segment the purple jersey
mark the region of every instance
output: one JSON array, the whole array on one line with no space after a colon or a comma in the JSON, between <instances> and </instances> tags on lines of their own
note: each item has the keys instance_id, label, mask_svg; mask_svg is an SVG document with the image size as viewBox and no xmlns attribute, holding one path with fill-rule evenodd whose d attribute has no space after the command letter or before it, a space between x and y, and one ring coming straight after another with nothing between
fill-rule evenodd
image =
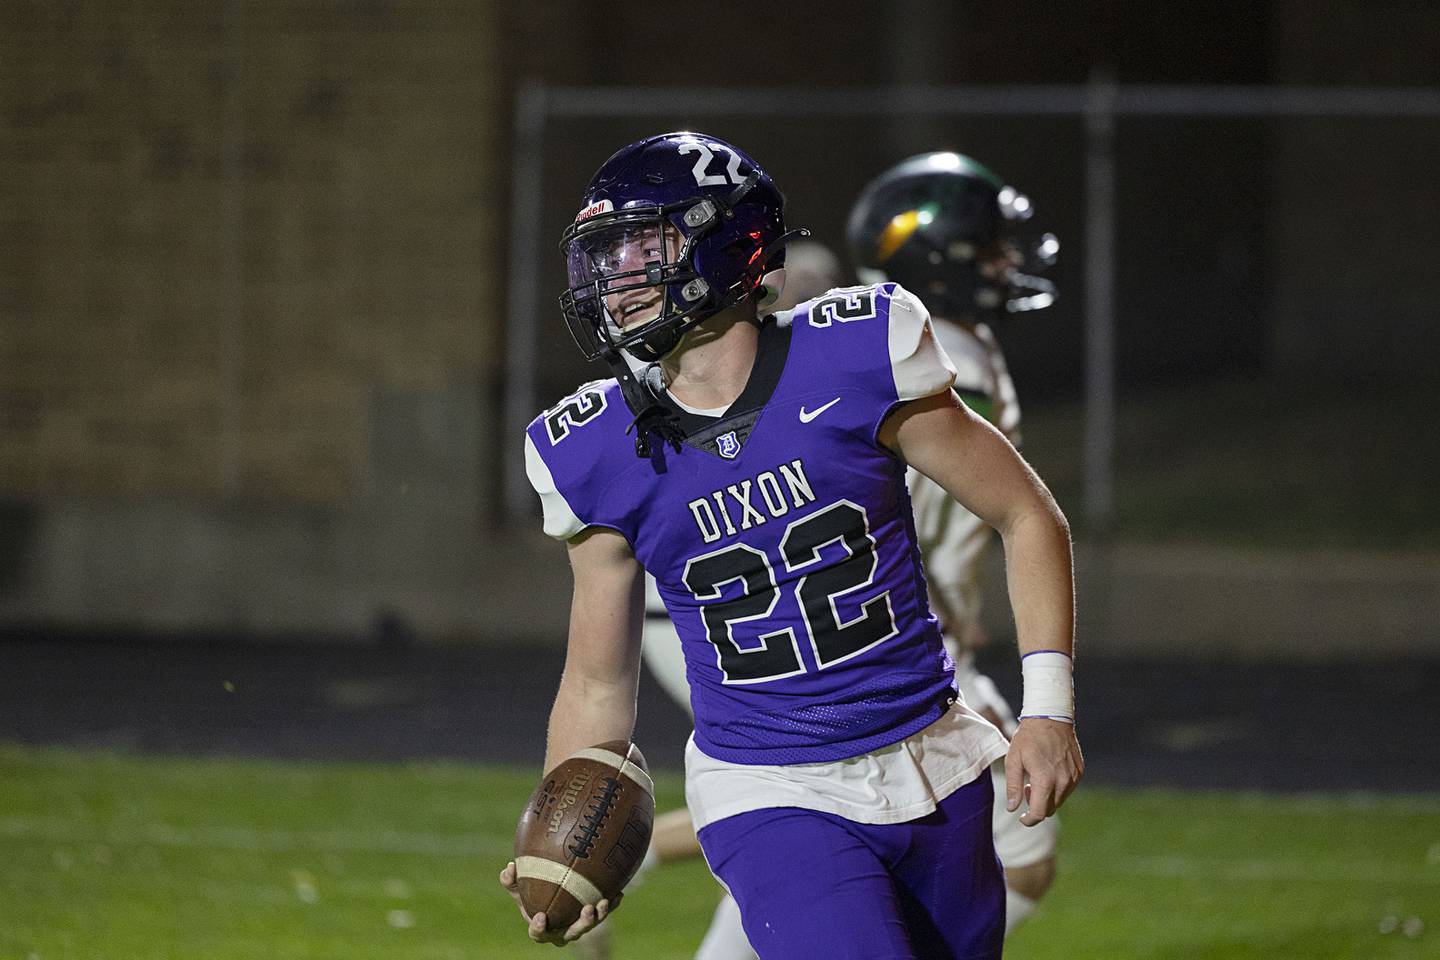
<instances>
[{"instance_id":1,"label":"purple jersey","mask_svg":"<svg viewBox=\"0 0 1440 960\"><path fill-rule=\"evenodd\" d=\"M899 402L948 390L955 372L936 343L923 305L894 284L836 290L763 322L755 367L743 393L719 419L688 413L664 398L688 437L680 452L666 446L657 459L638 459L626 430L632 417L614 380L591 383L534 420L527 430L527 467L546 508L546 533L565 539L592 525L613 528L625 536L657 585L682 641L699 748L717 759L742 763L805 763L847 758L899 741L935 721L953 696L952 670L929 606L905 482L905 465L877 443L881 422Z\"/></svg>"}]
</instances>

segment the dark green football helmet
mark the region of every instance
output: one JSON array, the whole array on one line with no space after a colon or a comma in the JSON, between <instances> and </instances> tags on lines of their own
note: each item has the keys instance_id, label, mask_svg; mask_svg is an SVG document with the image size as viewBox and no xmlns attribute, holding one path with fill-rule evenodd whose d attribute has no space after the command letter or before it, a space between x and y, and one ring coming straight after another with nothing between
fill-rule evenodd
<instances>
[{"instance_id":1,"label":"dark green football helmet","mask_svg":"<svg viewBox=\"0 0 1440 960\"><path fill-rule=\"evenodd\" d=\"M935 315L956 317L1018 312L1048 307L1056 298L1055 284L1038 275L1056 262L1059 240L1048 233L1031 242L1023 242L1017 229L1034 214L1029 199L974 159L951 151L914 156L885 171L865 187L851 212L847 229L848 246L859 278L866 283L895 281L917 295ZM982 260L991 265L982 272Z\"/></svg>"}]
</instances>

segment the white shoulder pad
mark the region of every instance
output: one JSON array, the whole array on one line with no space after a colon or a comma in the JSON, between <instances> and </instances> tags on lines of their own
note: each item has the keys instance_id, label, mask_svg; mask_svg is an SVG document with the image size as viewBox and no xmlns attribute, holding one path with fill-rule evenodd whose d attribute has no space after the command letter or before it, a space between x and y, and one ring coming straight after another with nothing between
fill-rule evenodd
<instances>
[{"instance_id":1,"label":"white shoulder pad","mask_svg":"<svg viewBox=\"0 0 1440 960\"><path fill-rule=\"evenodd\" d=\"M935 395L949 389L955 381L957 373L954 366L937 341L928 311L917 298L897 284L891 286L890 298L888 340L891 364L898 400L908 400Z\"/></svg>"},{"instance_id":2,"label":"white shoulder pad","mask_svg":"<svg viewBox=\"0 0 1440 960\"><path fill-rule=\"evenodd\" d=\"M560 540L568 540L587 527L576 515L556 486L550 471L527 432L525 439L525 460L527 477L541 499L543 510L543 529L546 534Z\"/></svg>"},{"instance_id":3,"label":"white shoulder pad","mask_svg":"<svg viewBox=\"0 0 1440 960\"><path fill-rule=\"evenodd\" d=\"M987 345L979 338L957 324L935 317L932 322L938 342L956 370L955 389L988 395L993 393L990 371L990 359Z\"/></svg>"}]
</instances>

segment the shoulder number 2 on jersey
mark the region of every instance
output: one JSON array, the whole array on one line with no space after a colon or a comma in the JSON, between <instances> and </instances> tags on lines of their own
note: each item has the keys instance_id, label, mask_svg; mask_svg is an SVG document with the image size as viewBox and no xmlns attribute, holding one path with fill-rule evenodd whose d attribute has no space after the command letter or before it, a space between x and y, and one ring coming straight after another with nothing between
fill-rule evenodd
<instances>
[{"instance_id":1,"label":"shoulder number 2 on jersey","mask_svg":"<svg viewBox=\"0 0 1440 960\"><path fill-rule=\"evenodd\" d=\"M604 394L596 389L575 394L545 413L545 421L551 445L558 443L569 435L571 427L582 425L595 417L605 409L606 403Z\"/></svg>"},{"instance_id":2,"label":"shoulder number 2 on jersey","mask_svg":"<svg viewBox=\"0 0 1440 960\"><path fill-rule=\"evenodd\" d=\"M791 522L782 538L779 550L787 572L800 575L793 585L817 668L822 669L849 659L897 634L888 590L862 600L851 595L872 583L878 561L864 508L843 499L819 511ZM803 673L805 669L793 627L749 639L750 646L742 646L736 629L770 616L782 600L770 558L762 550L741 542L688 561L682 578L700 606L707 638L717 648L720 668L726 684L753 684ZM820 567L822 547L839 542L849 556L836 563ZM843 601L859 607L859 616L844 620L837 602ZM721 600L723 586L738 582L744 591L731 599Z\"/></svg>"},{"instance_id":3,"label":"shoulder number 2 on jersey","mask_svg":"<svg viewBox=\"0 0 1440 960\"><path fill-rule=\"evenodd\" d=\"M877 317L875 291L868 288L840 292L815 301L809 311L809 322L811 326L825 328L836 322L843 323L872 319Z\"/></svg>"}]
</instances>

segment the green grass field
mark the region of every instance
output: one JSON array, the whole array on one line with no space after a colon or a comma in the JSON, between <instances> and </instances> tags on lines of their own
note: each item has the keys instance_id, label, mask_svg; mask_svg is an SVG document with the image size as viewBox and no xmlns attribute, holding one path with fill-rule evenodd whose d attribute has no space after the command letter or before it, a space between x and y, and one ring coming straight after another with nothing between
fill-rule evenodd
<instances>
[{"instance_id":1,"label":"green grass field","mask_svg":"<svg viewBox=\"0 0 1440 960\"><path fill-rule=\"evenodd\" d=\"M0 960L83 958L346 958L517 958L558 956L553 948L528 944L513 906L494 880L508 853L514 823L537 771L440 764L377 766L138 758L0 745ZM1006 955L1020 958L1165 958L1169 960L1367 960L1440 957L1440 797L1283 796L1085 788L1066 809L1061 878L1033 921L1014 938ZM686 959L702 931L717 893L702 864L663 867L633 891L612 922L616 960ZM661 807L679 803L678 774L658 777Z\"/></svg>"}]
</instances>

